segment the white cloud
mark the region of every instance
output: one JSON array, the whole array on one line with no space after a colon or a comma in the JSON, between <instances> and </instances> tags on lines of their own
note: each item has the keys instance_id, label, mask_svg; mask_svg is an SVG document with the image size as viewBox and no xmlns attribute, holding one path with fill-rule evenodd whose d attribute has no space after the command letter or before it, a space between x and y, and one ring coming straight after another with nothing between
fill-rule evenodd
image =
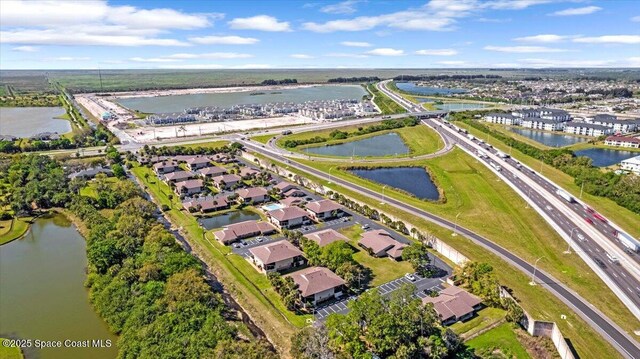
<instances>
[{"instance_id":1,"label":"white cloud","mask_svg":"<svg viewBox=\"0 0 640 359\"><path fill-rule=\"evenodd\" d=\"M564 60L542 59L521 59L519 61L525 64L525 67L535 67L533 68L550 67L558 68L565 67L602 67L614 65L616 61L610 60Z\"/></svg>"},{"instance_id":2,"label":"white cloud","mask_svg":"<svg viewBox=\"0 0 640 359\"><path fill-rule=\"evenodd\" d=\"M484 7L497 10L519 10L527 8L535 5L539 5L553 2L555 0L495 0L484 4Z\"/></svg>"},{"instance_id":3,"label":"white cloud","mask_svg":"<svg viewBox=\"0 0 640 359\"><path fill-rule=\"evenodd\" d=\"M590 37L585 37L577 38L572 41L582 43L610 44L640 44L640 35L602 35L604 36Z\"/></svg>"},{"instance_id":4,"label":"white cloud","mask_svg":"<svg viewBox=\"0 0 640 359\"><path fill-rule=\"evenodd\" d=\"M189 53L179 53L163 56L164 58L175 59L229 59L250 58L254 56L250 54L231 52L214 52L212 53L203 53L199 54Z\"/></svg>"},{"instance_id":5,"label":"white cloud","mask_svg":"<svg viewBox=\"0 0 640 359\"><path fill-rule=\"evenodd\" d=\"M504 52L511 53L548 53L563 52L568 51L563 49L545 47L539 46L485 46L484 49L490 51Z\"/></svg>"},{"instance_id":6,"label":"white cloud","mask_svg":"<svg viewBox=\"0 0 640 359\"><path fill-rule=\"evenodd\" d=\"M34 52L39 51L39 48L34 46L20 46L12 48L12 51L25 52Z\"/></svg>"},{"instance_id":7,"label":"white cloud","mask_svg":"<svg viewBox=\"0 0 640 359\"><path fill-rule=\"evenodd\" d=\"M404 51L402 50L390 48L378 48L366 52L366 54L377 56L400 56L404 55Z\"/></svg>"},{"instance_id":8,"label":"white cloud","mask_svg":"<svg viewBox=\"0 0 640 359\"><path fill-rule=\"evenodd\" d=\"M567 16L586 15L594 13L598 11L602 10L602 8L597 6L585 6L587 7L574 8L570 8L563 10L557 11L550 14L548 15L555 16Z\"/></svg>"},{"instance_id":9,"label":"white cloud","mask_svg":"<svg viewBox=\"0 0 640 359\"><path fill-rule=\"evenodd\" d=\"M142 46L146 45L165 46L185 46L184 42L170 38L155 37L170 30L191 30L211 26L214 20L221 18L222 14L209 14L187 13L167 8L140 9L132 6L113 6L102 0L71 1L67 0L36 0L32 1L14 0L0 1L0 22L3 28L10 28L2 32L0 43L13 43L51 45Z\"/></svg>"},{"instance_id":10,"label":"white cloud","mask_svg":"<svg viewBox=\"0 0 640 359\"><path fill-rule=\"evenodd\" d=\"M243 18L236 18L228 22L229 26L233 29L254 30L274 32L278 32L291 31L289 22L280 22L274 17L266 15L258 15L253 17Z\"/></svg>"},{"instance_id":11,"label":"white cloud","mask_svg":"<svg viewBox=\"0 0 640 359\"><path fill-rule=\"evenodd\" d=\"M259 42L259 40L255 38L248 37L232 36L204 36L202 37L190 37L188 41L198 44L203 44L210 45L214 44L219 45L249 45L254 44Z\"/></svg>"},{"instance_id":12,"label":"white cloud","mask_svg":"<svg viewBox=\"0 0 640 359\"><path fill-rule=\"evenodd\" d=\"M340 43L340 44L344 46L355 47L369 47L373 46L369 43L367 42L347 41L344 41Z\"/></svg>"},{"instance_id":13,"label":"white cloud","mask_svg":"<svg viewBox=\"0 0 640 359\"><path fill-rule=\"evenodd\" d=\"M316 57L306 54L291 54L290 56L291 58L300 59L312 59Z\"/></svg>"},{"instance_id":14,"label":"white cloud","mask_svg":"<svg viewBox=\"0 0 640 359\"><path fill-rule=\"evenodd\" d=\"M452 60L450 61L440 61L436 63L438 64L448 66L460 67L461 66L466 66L468 65L467 62L459 60Z\"/></svg>"},{"instance_id":15,"label":"white cloud","mask_svg":"<svg viewBox=\"0 0 640 359\"><path fill-rule=\"evenodd\" d=\"M355 6L359 1L355 0L347 0L342 2L334 4L327 5L321 8L320 11L325 13L334 14L350 14L356 12L357 10Z\"/></svg>"},{"instance_id":16,"label":"white cloud","mask_svg":"<svg viewBox=\"0 0 640 359\"><path fill-rule=\"evenodd\" d=\"M231 66L227 66L219 64L172 64L168 65L162 65L158 68L167 69L265 69L272 68L272 66L267 64L244 64Z\"/></svg>"},{"instance_id":17,"label":"white cloud","mask_svg":"<svg viewBox=\"0 0 640 359\"><path fill-rule=\"evenodd\" d=\"M631 18L631 21L636 22L640 22L640 16L635 16Z\"/></svg>"},{"instance_id":18,"label":"white cloud","mask_svg":"<svg viewBox=\"0 0 640 359\"><path fill-rule=\"evenodd\" d=\"M172 62L176 62L181 61L181 60L169 58L149 58L135 57L131 57L133 58L129 58L129 60L134 62L151 63L159 63Z\"/></svg>"},{"instance_id":19,"label":"white cloud","mask_svg":"<svg viewBox=\"0 0 640 359\"><path fill-rule=\"evenodd\" d=\"M559 35L551 34L539 34L541 35L528 36L524 37L520 37L513 39L516 41L528 42L547 43L553 43L560 42L567 39L572 36Z\"/></svg>"},{"instance_id":20,"label":"white cloud","mask_svg":"<svg viewBox=\"0 0 640 359\"><path fill-rule=\"evenodd\" d=\"M44 59L47 61L87 61L91 59L90 57L79 57L65 56L61 56L59 57L55 57Z\"/></svg>"},{"instance_id":21,"label":"white cloud","mask_svg":"<svg viewBox=\"0 0 640 359\"><path fill-rule=\"evenodd\" d=\"M350 58L367 58L368 56L363 54L349 53L329 53L324 56L331 57Z\"/></svg>"},{"instance_id":22,"label":"white cloud","mask_svg":"<svg viewBox=\"0 0 640 359\"><path fill-rule=\"evenodd\" d=\"M433 56L452 56L457 54L458 52L454 49L422 49L424 50L419 50L414 53L418 55Z\"/></svg>"}]
</instances>

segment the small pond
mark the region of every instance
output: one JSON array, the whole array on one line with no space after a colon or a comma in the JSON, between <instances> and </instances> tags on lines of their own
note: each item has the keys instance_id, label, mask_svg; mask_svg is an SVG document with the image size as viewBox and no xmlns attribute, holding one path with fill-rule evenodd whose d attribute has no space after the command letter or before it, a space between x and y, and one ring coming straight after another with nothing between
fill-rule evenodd
<instances>
[{"instance_id":1,"label":"small pond","mask_svg":"<svg viewBox=\"0 0 640 359\"><path fill-rule=\"evenodd\" d=\"M353 169L349 171L354 174L361 177L386 185L400 189L410 193L421 199L435 200L439 200L439 192L436 186L427 172L424 168L416 167L388 167L386 168L364 169Z\"/></svg>"},{"instance_id":2,"label":"small pond","mask_svg":"<svg viewBox=\"0 0 640 359\"><path fill-rule=\"evenodd\" d=\"M559 134L552 133L529 129L510 127L509 130L520 135L527 137L535 141L550 147L562 147L571 145L582 142L588 141L588 138L579 137L566 134L558 133Z\"/></svg>"},{"instance_id":3,"label":"small pond","mask_svg":"<svg viewBox=\"0 0 640 359\"><path fill-rule=\"evenodd\" d=\"M40 133L47 132L56 132L60 134L66 133L71 131L71 126L70 122L64 119L54 118L65 114L64 108L60 107L0 107L0 135L9 135L22 138L27 138Z\"/></svg>"},{"instance_id":4,"label":"small pond","mask_svg":"<svg viewBox=\"0 0 640 359\"><path fill-rule=\"evenodd\" d=\"M247 210L240 210L210 217L203 217L198 219L198 221L202 226L208 230L220 228L225 226L231 224L252 220L259 220L261 217L257 213Z\"/></svg>"},{"instance_id":5,"label":"small pond","mask_svg":"<svg viewBox=\"0 0 640 359\"><path fill-rule=\"evenodd\" d=\"M347 157L351 156L364 157L379 157L400 154L406 154L410 152L409 148L397 133L392 132L387 134L370 137L363 139L335 145L328 145L304 148L304 152L311 154L333 156L338 156Z\"/></svg>"},{"instance_id":6,"label":"small pond","mask_svg":"<svg viewBox=\"0 0 640 359\"><path fill-rule=\"evenodd\" d=\"M592 148L590 149L580 150L575 152L576 156L585 156L591 158L594 166L599 167L605 167L613 165L619 163L624 160L636 156L640 154L636 152L618 150L598 148Z\"/></svg>"}]
</instances>

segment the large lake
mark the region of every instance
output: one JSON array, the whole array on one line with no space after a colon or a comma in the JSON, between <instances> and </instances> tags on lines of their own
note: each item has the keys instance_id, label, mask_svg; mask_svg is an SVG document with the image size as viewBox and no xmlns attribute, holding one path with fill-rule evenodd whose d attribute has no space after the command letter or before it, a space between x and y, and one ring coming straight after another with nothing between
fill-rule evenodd
<instances>
[{"instance_id":1,"label":"large lake","mask_svg":"<svg viewBox=\"0 0 640 359\"><path fill-rule=\"evenodd\" d=\"M347 142L341 144L324 146L310 147L304 149L304 152L312 154L332 156L340 156L347 157L355 155L361 157L380 157L384 156L409 153L410 149L405 144L402 139L397 133L392 132L383 135L379 135L355 141Z\"/></svg>"},{"instance_id":2,"label":"large lake","mask_svg":"<svg viewBox=\"0 0 640 359\"><path fill-rule=\"evenodd\" d=\"M527 137L535 141L551 147L562 147L572 145L577 143L584 142L588 140L587 138L580 137L559 133L558 134L552 133L529 129L510 127L509 130L520 135Z\"/></svg>"},{"instance_id":3,"label":"large lake","mask_svg":"<svg viewBox=\"0 0 640 359\"><path fill-rule=\"evenodd\" d=\"M64 216L57 215L50 218L37 220L24 238L0 246L0 338L8 336L36 340L92 340L96 339L111 340L112 348L52 348L35 351L27 351L28 358L37 356L42 359L88 358L105 359L114 359L117 355L116 343L117 337L110 333L106 325L94 311L88 299L88 293L83 284L86 278L85 268L87 264L84 239Z\"/></svg>"},{"instance_id":4,"label":"large lake","mask_svg":"<svg viewBox=\"0 0 640 359\"><path fill-rule=\"evenodd\" d=\"M613 165L618 163L626 159L639 155L640 153L628 151L608 149L596 148L592 148L583 150L575 151L575 156L586 156L592 159L594 166L601 167L605 167Z\"/></svg>"},{"instance_id":5,"label":"large lake","mask_svg":"<svg viewBox=\"0 0 640 359\"><path fill-rule=\"evenodd\" d=\"M411 93L421 95L444 95L465 93L467 90L456 88L441 88L435 87L419 86L413 82L395 82L398 89Z\"/></svg>"},{"instance_id":6,"label":"large lake","mask_svg":"<svg viewBox=\"0 0 640 359\"><path fill-rule=\"evenodd\" d=\"M439 110L444 110L448 111L457 110L472 110L479 109L487 107L486 105L477 103L461 102L447 102L439 104L433 104ZM431 103L435 102L435 100L427 98L417 98L417 101L421 103Z\"/></svg>"},{"instance_id":7,"label":"large lake","mask_svg":"<svg viewBox=\"0 0 640 359\"><path fill-rule=\"evenodd\" d=\"M348 171L356 175L376 182L403 190L412 194L421 199L439 200L439 191L429 175L424 168L416 167L388 167L386 168L364 169L353 169Z\"/></svg>"},{"instance_id":8,"label":"large lake","mask_svg":"<svg viewBox=\"0 0 640 359\"><path fill-rule=\"evenodd\" d=\"M254 92L248 92L218 93L179 95L151 97L125 98L118 99L117 102L128 108L149 113L182 112L185 108L205 106L229 107L239 104L256 104L280 102L286 102L301 103L314 100L355 99L360 99L368 93L362 86L348 85L324 85L318 86L285 89L270 91L258 90ZM265 93L258 95L250 95L253 93Z\"/></svg>"},{"instance_id":9,"label":"large lake","mask_svg":"<svg viewBox=\"0 0 640 359\"><path fill-rule=\"evenodd\" d=\"M71 125L69 121L62 119L54 118L64 114L65 110L61 107L0 107L0 135L9 135L17 137L29 137L42 132L56 132L60 134L66 133L71 131Z\"/></svg>"},{"instance_id":10,"label":"large lake","mask_svg":"<svg viewBox=\"0 0 640 359\"><path fill-rule=\"evenodd\" d=\"M220 228L232 224L252 220L259 220L261 217L257 213L247 210L240 210L236 211L230 212L224 214L212 216L213 217L204 217L197 220L202 226L208 230Z\"/></svg>"}]
</instances>

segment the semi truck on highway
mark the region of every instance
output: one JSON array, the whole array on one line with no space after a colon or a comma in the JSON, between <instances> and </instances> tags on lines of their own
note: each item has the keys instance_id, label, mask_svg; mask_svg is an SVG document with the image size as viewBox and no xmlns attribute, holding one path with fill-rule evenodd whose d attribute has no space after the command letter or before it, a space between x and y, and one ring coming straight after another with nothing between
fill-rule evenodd
<instances>
[{"instance_id":1,"label":"semi truck on highway","mask_svg":"<svg viewBox=\"0 0 640 359\"><path fill-rule=\"evenodd\" d=\"M640 245L640 242L631 236L625 233L618 231L617 236L619 240L625 247L634 252L637 252Z\"/></svg>"},{"instance_id":2,"label":"semi truck on highway","mask_svg":"<svg viewBox=\"0 0 640 359\"><path fill-rule=\"evenodd\" d=\"M559 196L566 200L567 202L572 203L574 202L574 199L570 194L563 190L559 189L556 192Z\"/></svg>"}]
</instances>

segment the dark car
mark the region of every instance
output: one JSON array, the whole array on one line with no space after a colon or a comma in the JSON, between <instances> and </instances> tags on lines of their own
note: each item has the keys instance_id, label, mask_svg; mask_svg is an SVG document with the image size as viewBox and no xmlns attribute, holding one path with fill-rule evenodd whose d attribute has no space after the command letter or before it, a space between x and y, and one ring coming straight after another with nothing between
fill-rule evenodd
<instances>
[{"instance_id":1,"label":"dark car","mask_svg":"<svg viewBox=\"0 0 640 359\"><path fill-rule=\"evenodd\" d=\"M599 267L604 268L606 268L606 264L601 260L598 258L594 257L593 259Z\"/></svg>"}]
</instances>

